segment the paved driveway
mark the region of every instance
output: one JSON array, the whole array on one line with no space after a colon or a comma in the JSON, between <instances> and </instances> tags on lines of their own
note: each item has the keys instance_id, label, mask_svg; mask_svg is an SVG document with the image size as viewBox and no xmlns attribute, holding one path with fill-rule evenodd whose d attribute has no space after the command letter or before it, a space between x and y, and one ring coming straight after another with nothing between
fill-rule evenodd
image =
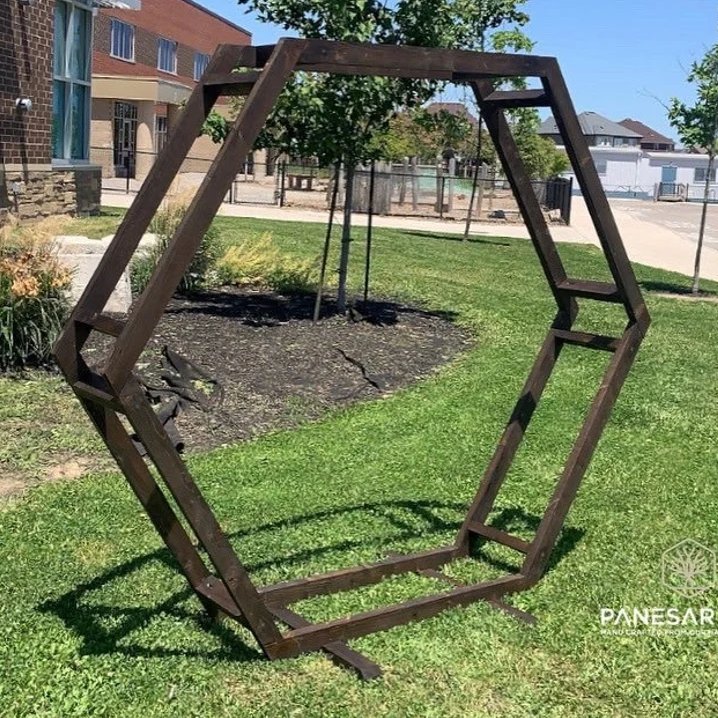
<instances>
[{"instance_id":1,"label":"paved driveway","mask_svg":"<svg viewBox=\"0 0 718 718\"><path fill-rule=\"evenodd\" d=\"M700 217L701 205L692 203L657 203L649 201L611 199L610 203L629 256L632 261L692 276ZM598 240L582 198L574 198L571 228L553 230L557 240L578 241L597 244ZM718 281L718 205L709 206L706 240L702 257L701 277Z\"/></svg>"},{"instance_id":2,"label":"paved driveway","mask_svg":"<svg viewBox=\"0 0 718 718\"><path fill-rule=\"evenodd\" d=\"M614 209L643 221L649 222L663 226L678 234L693 243L697 242L697 238L702 208L701 203L685 203L653 202L629 200L612 200L611 204ZM718 249L718 205L713 204L708 207L705 241L705 246Z\"/></svg>"}]
</instances>

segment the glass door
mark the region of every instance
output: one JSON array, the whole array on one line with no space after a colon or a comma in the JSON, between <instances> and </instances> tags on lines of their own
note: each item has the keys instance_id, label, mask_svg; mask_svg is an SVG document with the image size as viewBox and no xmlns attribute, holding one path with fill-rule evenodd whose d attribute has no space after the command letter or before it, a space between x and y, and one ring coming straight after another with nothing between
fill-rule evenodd
<instances>
[{"instance_id":1,"label":"glass door","mask_svg":"<svg viewBox=\"0 0 718 718\"><path fill-rule=\"evenodd\" d=\"M136 104L121 102L116 102L114 114L113 146L115 177L135 178L136 154L137 120L138 109Z\"/></svg>"}]
</instances>

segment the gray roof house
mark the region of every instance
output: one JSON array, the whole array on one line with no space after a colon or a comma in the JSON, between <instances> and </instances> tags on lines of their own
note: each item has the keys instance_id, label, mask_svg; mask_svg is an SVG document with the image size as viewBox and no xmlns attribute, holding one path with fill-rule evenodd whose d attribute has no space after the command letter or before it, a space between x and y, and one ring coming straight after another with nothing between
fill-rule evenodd
<instances>
[{"instance_id":1,"label":"gray roof house","mask_svg":"<svg viewBox=\"0 0 718 718\"><path fill-rule=\"evenodd\" d=\"M651 151L666 151L671 152L675 151L675 145L674 141L658 132L641 122L628 118L621 121L619 124L629 129L639 133L642 137L640 144L641 149Z\"/></svg>"},{"instance_id":2,"label":"gray roof house","mask_svg":"<svg viewBox=\"0 0 718 718\"><path fill-rule=\"evenodd\" d=\"M594 112L582 112L578 117L581 128L590 146L603 147L639 147L642 135ZM554 117L549 117L538 127L538 134L550 138L557 144L563 144Z\"/></svg>"},{"instance_id":3,"label":"gray roof house","mask_svg":"<svg viewBox=\"0 0 718 718\"><path fill-rule=\"evenodd\" d=\"M477 118L470 112L464 103L458 102L432 102L426 106L426 111L433 115L443 111L458 117L466 119L472 127L477 127L479 123Z\"/></svg>"}]
</instances>

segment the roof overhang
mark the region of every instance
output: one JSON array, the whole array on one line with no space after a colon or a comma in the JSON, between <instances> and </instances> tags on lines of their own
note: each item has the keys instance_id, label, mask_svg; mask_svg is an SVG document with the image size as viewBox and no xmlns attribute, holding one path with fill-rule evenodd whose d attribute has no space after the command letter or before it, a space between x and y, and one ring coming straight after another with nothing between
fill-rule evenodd
<instances>
[{"instance_id":1,"label":"roof overhang","mask_svg":"<svg viewBox=\"0 0 718 718\"><path fill-rule=\"evenodd\" d=\"M591 154L602 154L625 155L641 155L645 152L638 146L625 146L621 147L607 146L599 146L593 145L589 147ZM565 150L565 146L562 144L558 144L556 148ZM664 155L667 153L659 153Z\"/></svg>"},{"instance_id":2,"label":"roof overhang","mask_svg":"<svg viewBox=\"0 0 718 718\"><path fill-rule=\"evenodd\" d=\"M677 161L684 160L688 164L694 163L697 161L704 162L708 162L708 155L704 153L679 152L663 151L645 151L645 154L652 160L666 160Z\"/></svg>"},{"instance_id":3,"label":"roof overhang","mask_svg":"<svg viewBox=\"0 0 718 718\"><path fill-rule=\"evenodd\" d=\"M120 76L114 75L99 75L93 74L91 92L92 98L138 101L148 101L178 105L186 101L193 89L183 84L154 77Z\"/></svg>"},{"instance_id":4,"label":"roof overhang","mask_svg":"<svg viewBox=\"0 0 718 718\"><path fill-rule=\"evenodd\" d=\"M589 150L593 153L599 153L628 154L642 154L643 150L638 145L634 146L618 146L595 145L589 146Z\"/></svg>"},{"instance_id":5,"label":"roof overhang","mask_svg":"<svg viewBox=\"0 0 718 718\"><path fill-rule=\"evenodd\" d=\"M141 0L93 0L93 4L95 7L106 8L111 8L125 10L141 10Z\"/></svg>"}]
</instances>

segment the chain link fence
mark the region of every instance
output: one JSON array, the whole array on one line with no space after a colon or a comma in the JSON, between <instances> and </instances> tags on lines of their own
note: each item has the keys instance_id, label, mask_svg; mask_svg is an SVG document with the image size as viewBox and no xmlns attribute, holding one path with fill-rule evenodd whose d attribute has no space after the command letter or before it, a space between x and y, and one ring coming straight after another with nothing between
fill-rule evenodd
<instances>
[{"instance_id":1,"label":"chain link fence","mask_svg":"<svg viewBox=\"0 0 718 718\"><path fill-rule=\"evenodd\" d=\"M474 189L474 168L469 165L459 166L453 161L429 165L406 161L402 163L377 162L369 166L357 166L354 176L352 206L355 212L372 212L377 215L438 218L465 221L472 203L472 220L521 224L519 208L508 182L485 165L479 170ZM256 162L251 155L241 164L225 200L229 204L264 205L326 211L330 205L336 169L305 160L282 160L270 163ZM107 148L92 148L92 161L103 166L103 192L135 193L157 156L153 152L117 152ZM572 179L557 179L531 182L534 192L549 221L570 223ZM212 159L189 156L183 161L172 189L174 193L190 192L200 185L212 163ZM345 168L339 168L338 208L344 206Z\"/></svg>"},{"instance_id":2,"label":"chain link fence","mask_svg":"<svg viewBox=\"0 0 718 718\"><path fill-rule=\"evenodd\" d=\"M355 171L352 198L352 209L358 212L368 212L370 204L374 214L392 216L411 216L461 220L466 219L473 192L473 218L480 220L511 222L522 222L518 206L509 184L504 178L494 176L487 166L481 169L474 189L473 168L467 166L462 173L444 165L397 164L378 162L372 166L359 166ZM279 163L275 174L279 205L313 209L328 209L330 202L336 169L308 163ZM570 218L573 186L572 179L557 179L531 182L533 189L549 220L570 223ZM344 207L345 169L339 169L338 207Z\"/></svg>"}]
</instances>

